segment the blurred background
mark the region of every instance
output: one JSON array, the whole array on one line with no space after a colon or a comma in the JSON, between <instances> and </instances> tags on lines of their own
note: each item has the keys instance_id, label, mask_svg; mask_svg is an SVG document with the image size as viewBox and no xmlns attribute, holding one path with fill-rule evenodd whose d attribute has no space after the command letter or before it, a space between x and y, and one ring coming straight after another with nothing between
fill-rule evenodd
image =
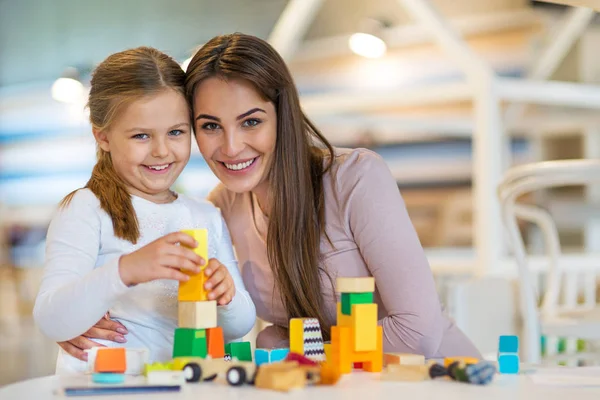
<instances>
[{"instance_id":1,"label":"blurred background","mask_svg":"<svg viewBox=\"0 0 600 400\"><path fill-rule=\"evenodd\" d=\"M0 363L0 385L53 373L57 345L43 338L32 323L31 311L42 273L46 228L58 202L69 192L86 184L95 161L95 146L84 107L92 68L111 53L142 45L157 47L184 64L197 48L215 35L239 31L270 40L286 59L300 91L303 108L335 146L372 148L383 156L393 172L436 277L440 295L448 311L486 353L493 353L497 334L519 331L519 312L515 295L516 267L500 243L504 240L494 192L502 171L509 166L531 161L598 157L600 117L591 107L564 107L559 104L527 105L501 104L502 126L482 123L474 112L477 107L464 70L470 66L445 50L434 33L437 28L449 28L474 60L504 78L527 78L593 84L599 80L600 24L595 14L556 4L526 0L439 0L424 2L438 14L438 24L421 20L400 0L175 0L80 1L74 0L0 0L0 360L13 360ZM582 187L546 191L536 198L556 216L561 242L571 252L587 251L597 243L598 219L580 211L600 196ZM177 184L177 190L202 198L217 182L193 145L193 157ZM526 224L521 226L529 250L534 254L542 251L540 233ZM475 141L474 135L484 133L492 139ZM482 325L491 308L495 318ZM550 55L548 49L563 44Z\"/></svg>"}]
</instances>

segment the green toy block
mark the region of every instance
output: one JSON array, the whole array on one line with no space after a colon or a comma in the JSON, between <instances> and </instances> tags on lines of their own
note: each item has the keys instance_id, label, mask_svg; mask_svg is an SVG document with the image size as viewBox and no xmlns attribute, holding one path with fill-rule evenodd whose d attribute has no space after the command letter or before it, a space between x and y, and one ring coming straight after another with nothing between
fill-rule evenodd
<instances>
[{"instance_id":1,"label":"green toy block","mask_svg":"<svg viewBox=\"0 0 600 400\"><path fill-rule=\"evenodd\" d=\"M199 329L177 328L175 331L173 351L173 358L180 357L198 357L205 358L207 354L207 337L205 329Z\"/></svg>"},{"instance_id":2,"label":"green toy block","mask_svg":"<svg viewBox=\"0 0 600 400\"><path fill-rule=\"evenodd\" d=\"M373 292L368 292L364 293L341 293L341 305L342 313L346 315L351 315L352 305L357 304L368 304L373 303Z\"/></svg>"},{"instance_id":3,"label":"green toy block","mask_svg":"<svg viewBox=\"0 0 600 400\"><path fill-rule=\"evenodd\" d=\"M252 355L250 342L231 342L225 345L225 353L230 355L232 358L235 357L240 361L247 361L252 362Z\"/></svg>"}]
</instances>

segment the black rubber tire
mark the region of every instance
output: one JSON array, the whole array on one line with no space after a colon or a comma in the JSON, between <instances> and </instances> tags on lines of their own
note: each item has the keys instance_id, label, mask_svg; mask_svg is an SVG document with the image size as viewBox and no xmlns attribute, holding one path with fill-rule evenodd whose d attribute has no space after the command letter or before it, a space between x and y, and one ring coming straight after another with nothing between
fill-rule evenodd
<instances>
[{"instance_id":1,"label":"black rubber tire","mask_svg":"<svg viewBox=\"0 0 600 400\"><path fill-rule=\"evenodd\" d=\"M186 378L186 382L198 382L201 380L202 376L202 369L200 365L196 363L188 363L183 367L184 374Z\"/></svg>"},{"instance_id":2,"label":"black rubber tire","mask_svg":"<svg viewBox=\"0 0 600 400\"><path fill-rule=\"evenodd\" d=\"M244 368L237 366L229 368L226 375L226 379L229 385L234 386L240 386L244 384L246 380L246 372Z\"/></svg>"}]
</instances>

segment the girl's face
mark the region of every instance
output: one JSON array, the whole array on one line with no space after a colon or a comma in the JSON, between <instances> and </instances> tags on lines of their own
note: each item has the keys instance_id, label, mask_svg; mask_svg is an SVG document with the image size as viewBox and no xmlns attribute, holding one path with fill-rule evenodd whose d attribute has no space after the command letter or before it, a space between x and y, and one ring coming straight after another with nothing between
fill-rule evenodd
<instances>
[{"instance_id":1,"label":"girl's face","mask_svg":"<svg viewBox=\"0 0 600 400\"><path fill-rule=\"evenodd\" d=\"M218 78L210 78L201 83L196 89L194 100L194 127L196 138L200 151L211 169L222 183L231 191L240 193L265 189L275 147L277 130L277 117L274 105L267 100L263 99L250 82L243 80L225 80Z\"/></svg>"},{"instance_id":2,"label":"girl's face","mask_svg":"<svg viewBox=\"0 0 600 400\"><path fill-rule=\"evenodd\" d=\"M157 94L145 97L135 101L125 107L106 131L94 131L97 142L104 151L110 152L114 168L119 176L124 180L129 193L157 203L172 201L170 189L189 160L191 148L191 131L188 106L183 95L171 89L167 89Z\"/></svg>"}]
</instances>

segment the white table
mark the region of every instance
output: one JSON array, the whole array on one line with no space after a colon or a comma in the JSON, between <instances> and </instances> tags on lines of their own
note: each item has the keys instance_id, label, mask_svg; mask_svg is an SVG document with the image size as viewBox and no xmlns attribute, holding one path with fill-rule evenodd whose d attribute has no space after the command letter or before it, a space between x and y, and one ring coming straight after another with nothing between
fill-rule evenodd
<instances>
[{"instance_id":1,"label":"white table","mask_svg":"<svg viewBox=\"0 0 600 400\"><path fill-rule=\"evenodd\" d=\"M289 393L284 396L291 399L362 400L372 399L381 400L387 399L450 400L495 400L532 399L555 400L600 400L600 386L592 387L580 387L550 386L535 384L529 375L497 375L491 385L479 386L451 381L438 380L415 383L393 382L379 381L379 374L371 374L363 372L356 372L345 376L334 386L317 386ZM184 385L179 393L169 393L76 397L64 397L55 393L60 384L57 375L24 381L0 388L0 400L90 399L97 400L144 399L186 399L193 400L204 399L267 400L272 398L282 399L282 393L268 390L260 390L250 386L236 388L217 381Z\"/></svg>"}]
</instances>

